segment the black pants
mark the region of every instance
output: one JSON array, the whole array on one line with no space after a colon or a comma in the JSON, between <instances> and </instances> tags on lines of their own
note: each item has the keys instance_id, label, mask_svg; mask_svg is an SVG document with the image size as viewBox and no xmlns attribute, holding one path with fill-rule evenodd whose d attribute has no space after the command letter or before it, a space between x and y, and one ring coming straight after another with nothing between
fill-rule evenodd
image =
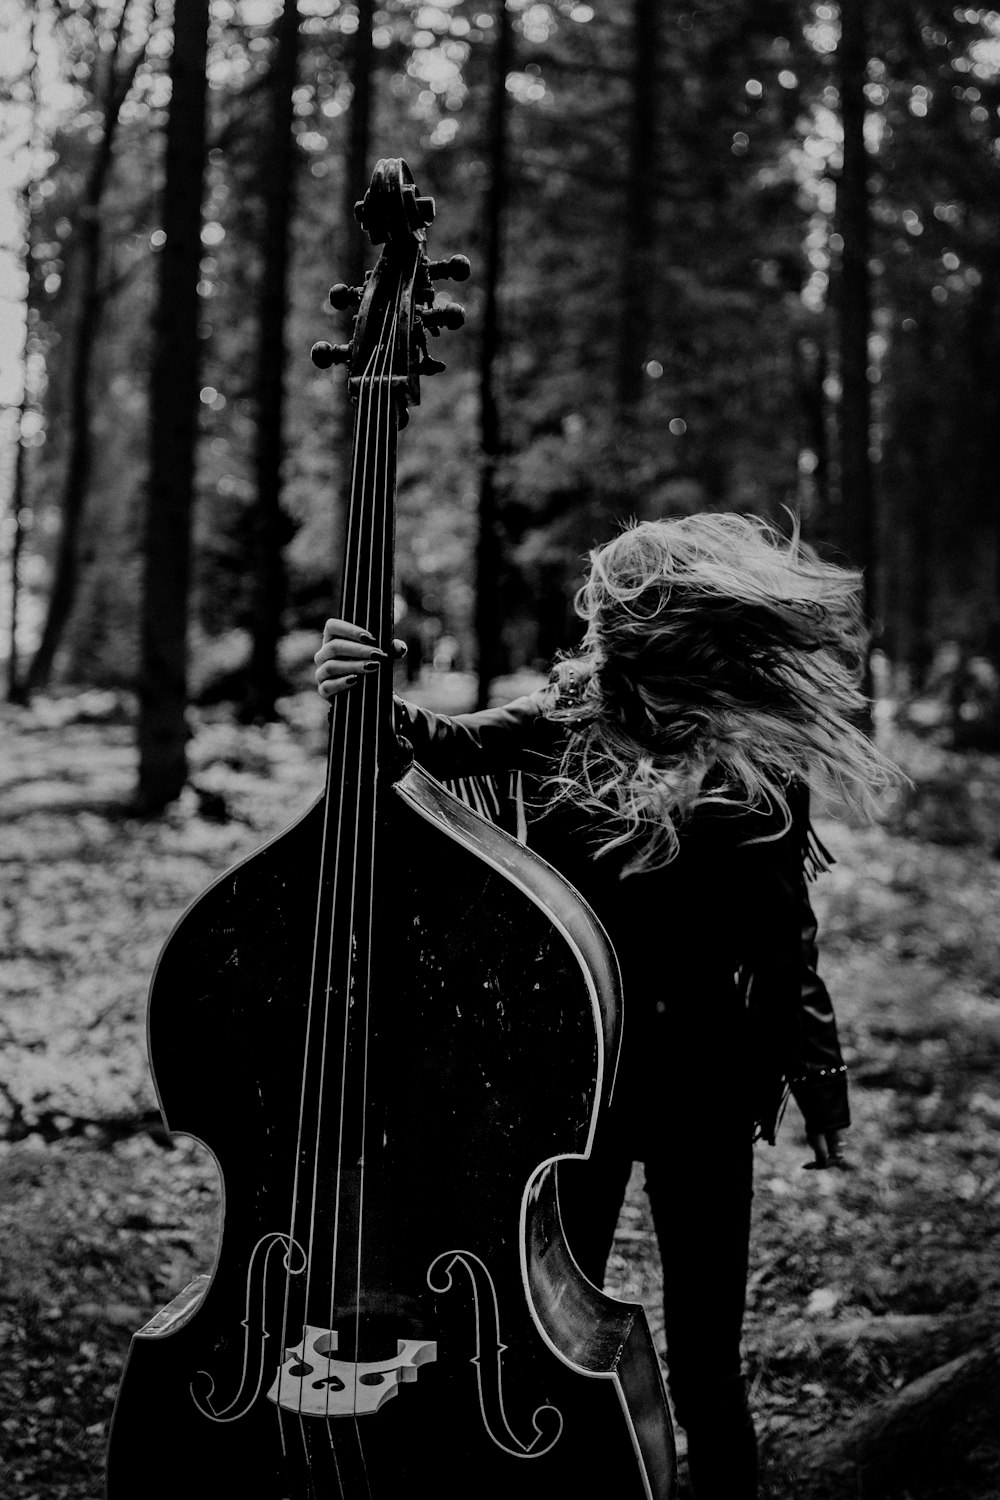
<instances>
[{"instance_id":1,"label":"black pants","mask_svg":"<svg viewBox=\"0 0 1000 1500\"><path fill-rule=\"evenodd\" d=\"M756 1438L747 1402L740 1353L740 1337L745 1303L752 1180L752 1150L745 1112L726 1109L707 1120L704 1102L689 1110L668 1107L641 1143L612 1119L599 1134L591 1160L559 1164L559 1193L567 1239L583 1272L600 1287L634 1157L644 1160L646 1186L663 1266L663 1289L669 1387L678 1420L687 1433L689 1473L698 1500L756 1500Z\"/></svg>"}]
</instances>

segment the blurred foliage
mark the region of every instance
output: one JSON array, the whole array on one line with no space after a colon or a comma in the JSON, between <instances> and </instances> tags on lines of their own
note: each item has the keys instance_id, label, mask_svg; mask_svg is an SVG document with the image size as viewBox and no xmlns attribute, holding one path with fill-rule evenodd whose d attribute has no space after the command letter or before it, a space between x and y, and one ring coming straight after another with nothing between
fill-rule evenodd
<instances>
[{"instance_id":1,"label":"blurred foliage","mask_svg":"<svg viewBox=\"0 0 1000 1500\"><path fill-rule=\"evenodd\" d=\"M643 292L642 397L623 421L613 391L622 303L623 216L636 64L632 49L633 0L514 0L517 66L510 72L512 181L501 303L504 343L496 375L507 451L501 474L507 665L545 659L574 636L569 600L587 550L628 514L652 516L709 507L802 512L808 535L836 546L840 503L832 428L840 380L830 319L840 255L832 221L839 157L835 6L787 1L657 5L656 89L646 168L656 249ZM882 628L887 655L917 686L942 635L971 651L996 655L998 553L995 484L1000 378L997 27L994 11L882 0L870 8L869 121L875 239L875 322L870 367L876 395ZM258 102L272 50L273 0L221 0L213 7L209 176L203 236L204 381L196 527L198 641L247 625L254 398L252 375L263 213L255 168L265 116ZM64 679L113 686L133 683L149 319L170 16L156 12L146 54L122 111L111 184L102 204L106 295L94 381L96 458L76 610L60 661ZM303 59L294 105L303 184L295 224L285 502L291 515L289 628L312 627L328 612L346 439L344 397L306 358L311 341L327 332L323 300L358 230L341 217L355 11L340 0L302 4ZM43 295L32 316L30 378L43 418L30 446L33 538L21 571L38 619L60 520L54 508L67 447L64 378L74 302L75 207L95 144L95 70L118 9L107 0L74 5L48 0L37 9L52 79L31 205ZM374 17L375 154L402 154L439 205L431 253L465 252L482 262L486 185L485 114L494 16L483 0L417 5L389 0ZM477 458L476 336L482 292L468 284L469 332L448 340L449 371L430 384L401 447L400 589L411 610L469 647ZM11 75L7 91L23 114L25 82ZM36 8L10 5L15 31ZM153 13L135 5L137 33Z\"/></svg>"}]
</instances>

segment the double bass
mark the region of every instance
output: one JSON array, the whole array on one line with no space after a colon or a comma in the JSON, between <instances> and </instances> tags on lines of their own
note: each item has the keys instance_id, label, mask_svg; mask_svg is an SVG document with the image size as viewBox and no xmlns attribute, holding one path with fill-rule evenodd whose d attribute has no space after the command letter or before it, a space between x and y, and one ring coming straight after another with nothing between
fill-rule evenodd
<instances>
[{"instance_id":1,"label":"double bass","mask_svg":"<svg viewBox=\"0 0 1000 1500\"><path fill-rule=\"evenodd\" d=\"M391 674L380 672L333 701L325 791L288 829L220 878L183 914L160 954L149 993L149 1057L167 1130L195 1137L216 1157L225 1205L216 1263L133 1337L112 1422L107 1464L107 1500L370 1500L612 1494L619 1500L671 1500L675 1452L660 1371L642 1308L617 1302L585 1280L566 1242L559 1214L558 1161L587 1155L612 1084L622 1021L617 964L600 924L573 888L552 868L414 766L394 731ZM341 611L384 642L392 636L396 436L428 370L427 334L461 321L454 304L435 307L434 277L467 275L467 261L429 262L425 236L435 210L399 159L379 161L357 217L381 256L361 289L335 288L331 300L358 306L350 345L314 348L317 364L346 363L355 419Z\"/></svg>"}]
</instances>

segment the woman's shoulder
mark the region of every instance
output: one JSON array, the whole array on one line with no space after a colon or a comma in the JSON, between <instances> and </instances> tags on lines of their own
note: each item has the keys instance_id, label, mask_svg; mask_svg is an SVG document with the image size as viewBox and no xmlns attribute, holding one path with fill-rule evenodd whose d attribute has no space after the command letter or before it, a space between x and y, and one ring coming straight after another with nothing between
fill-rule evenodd
<instances>
[{"instance_id":1,"label":"woman's shoulder","mask_svg":"<svg viewBox=\"0 0 1000 1500\"><path fill-rule=\"evenodd\" d=\"M710 783L705 786L688 830L710 841L721 840L731 845L759 850L764 856L787 857L789 850L805 852L811 832L809 791L805 781L793 780L780 789L780 794L763 796L751 805L723 791L713 796Z\"/></svg>"}]
</instances>

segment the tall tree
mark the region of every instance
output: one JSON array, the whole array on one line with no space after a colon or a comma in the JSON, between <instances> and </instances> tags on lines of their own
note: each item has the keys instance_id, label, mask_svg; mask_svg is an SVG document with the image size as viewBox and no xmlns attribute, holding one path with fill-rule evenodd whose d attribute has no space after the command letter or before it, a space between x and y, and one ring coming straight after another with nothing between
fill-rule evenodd
<instances>
[{"instance_id":1,"label":"tall tree","mask_svg":"<svg viewBox=\"0 0 1000 1500\"><path fill-rule=\"evenodd\" d=\"M853 563L864 570L866 615L872 620L875 610L875 568L874 477L870 451L872 409L869 370L869 342L872 318L872 297L870 275L871 233L869 162L865 131L868 40L865 0L840 0L841 33L837 53L837 70L843 140L843 161L837 189L836 224L842 245L835 309L839 349L841 390L838 410L839 484L843 543Z\"/></svg>"},{"instance_id":2,"label":"tall tree","mask_svg":"<svg viewBox=\"0 0 1000 1500\"><path fill-rule=\"evenodd\" d=\"M19 665L19 626L21 558L26 528L24 522L26 499L26 454L23 429L26 410L26 398L23 394L16 412L13 428L13 440L15 447L10 503L12 536L9 561L10 610L8 622L9 653L8 658L7 701L13 704L24 704L27 700L20 678Z\"/></svg>"},{"instance_id":3,"label":"tall tree","mask_svg":"<svg viewBox=\"0 0 1000 1500\"><path fill-rule=\"evenodd\" d=\"M25 678L25 693L30 694L48 685L57 649L74 604L77 589L79 540L91 476L93 457L92 428L92 371L105 295L102 279L103 229L102 204L112 166L120 113L144 56L144 45L129 52L126 45L132 0L123 0L108 52L96 47L94 95L101 115L100 132L77 211L76 276L76 316L71 337L69 363L68 451L65 465L60 508L61 530L47 612L41 638Z\"/></svg>"},{"instance_id":4,"label":"tall tree","mask_svg":"<svg viewBox=\"0 0 1000 1500\"><path fill-rule=\"evenodd\" d=\"M209 0L175 0L173 48L170 61L171 98L167 121L162 226L166 238L160 254L150 391L150 467L144 524L138 743L139 749L138 808L145 813L159 812L179 795L187 779L187 614L190 574L190 539L198 426L200 360L198 280L200 276L202 211L205 153Z\"/></svg>"},{"instance_id":5,"label":"tall tree","mask_svg":"<svg viewBox=\"0 0 1000 1500\"><path fill-rule=\"evenodd\" d=\"M657 243L656 208L661 168L658 160L656 110L659 65L657 0L632 0L629 72L629 105L622 248L620 258L619 311L616 342L615 378L618 421L628 423L639 403L644 387L643 358L648 351L650 291L653 285L656 255L664 250Z\"/></svg>"},{"instance_id":6,"label":"tall tree","mask_svg":"<svg viewBox=\"0 0 1000 1500\"><path fill-rule=\"evenodd\" d=\"M34 409L31 385L31 355L39 292L38 258L35 253L36 220L33 208L33 184L29 178L19 195L22 236L20 255L25 297L25 338L21 357L20 396L14 414L12 440L15 446L10 500L11 540L9 564L10 609L7 696L10 703L25 704L27 696L20 672L19 636L21 595L21 560L29 523L29 495L26 438L27 417ZM39 98L38 13L28 18L27 39L28 55L24 78L29 119L28 132L29 160L33 163L39 152Z\"/></svg>"},{"instance_id":7,"label":"tall tree","mask_svg":"<svg viewBox=\"0 0 1000 1500\"><path fill-rule=\"evenodd\" d=\"M487 707L498 664L500 628L500 578L502 562L498 515L498 467L504 447L496 390L496 369L501 347L499 316L499 292L502 272L505 213L509 194L508 135L509 94L505 83L513 61L513 25L505 0L497 0L495 11L496 36L493 45L487 151L489 171L485 217L486 240L483 273L483 318L479 349L480 444L475 620L478 674L477 707Z\"/></svg>"},{"instance_id":8,"label":"tall tree","mask_svg":"<svg viewBox=\"0 0 1000 1500\"><path fill-rule=\"evenodd\" d=\"M359 288L364 278L366 249L355 218L355 205L363 198L368 186L371 131L374 96L373 82L375 57L373 42L375 0L357 0L357 22L350 64L351 103L349 112L340 214L341 230L339 271L346 285ZM333 439L340 456L339 511L334 529L335 553L332 563L332 597L339 600L342 562L346 549L350 484L351 429L353 409L345 387L333 415Z\"/></svg>"},{"instance_id":9,"label":"tall tree","mask_svg":"<svg viewBox=\"0 0 1000 1500\"><path fill-rule=\"evenodd\" d=\"M357 27L354 37L350 71L351 87L351 104L348 119L347 152L342 206L343 242L343 274L348 285L360 285L365 271L365 253L364 238L357 230L354 212L355 204L363 198L368 186L371 127L374 98L374 53L373 38L375 0L357 0Z\"/></svg>"},{"instance_id":10,"label":"tall tree","mask_svg":"<svg viewBox=\"0 0 1000 1500\"><path fill-rule=\"evenodd\" d=\"M971 654L997 654L1000 637L999 547L984 545L985 535L996 537L1000 513L996 505L997 407L1000 373L998 172L1000 168L1000 74L991 65L996 19L988 12L932 6L876 9L871 30L870 90L876 94L885 123L874 164L872 200L876 254L885 269L877 284L876 327L883 333L875 433L882 451L877 472L883 523L881 572L889 577L879 602L889 655L910 668L910 681L917 688L941 641L955 642Z\"/></svg>"},{"instance_id":11,"label":"tall tree","mask_svg":"<svg viewBox=\"0 0 1000 1500\"><path fill-rule=\"evenodd\" d=\"M288 298L288 275L297 155L293 127L299 44L298 0L285 0L275 26L274 55L268 81L269 126L259 167L264 199L264 238L260 298L256 383L257 418L255 436L256 497L253 524L253 580L251 590L252 651L247 695L240 714L246 722L267 722L277 718L276 700L281 689L278 654L286 596L286 577L283 549L290 535L290 522L282 504L281 472L285 446L285 377L287 358L285 334Z\"/></svg>"}]
</instances>

